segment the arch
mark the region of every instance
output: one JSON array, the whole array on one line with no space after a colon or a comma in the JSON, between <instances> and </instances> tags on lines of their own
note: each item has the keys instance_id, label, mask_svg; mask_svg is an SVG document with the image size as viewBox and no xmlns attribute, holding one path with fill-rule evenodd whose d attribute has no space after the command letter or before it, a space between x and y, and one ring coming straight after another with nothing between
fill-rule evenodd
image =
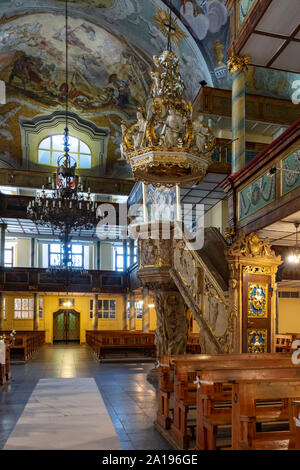
<instances>
[{"instance_id":1,"label":"arch","mask_svg":"<svg viewBox=\"0 0 300 470\"><path fill-rule=\"evenodd\" d=\"M23 158L23 169L34 170L46 167L49 171L53 171L53 166L44 165L40 166L38 162L38 152L39 144L46 138L52 135L59 135L64 133L66 115L64 111L56 111L49 115L38 116L30 120L20 119L20 124L22 140ZM109 128L100 128L91 122L80 118L77 114L68 112L68 125L70 134L84 142L90 148L92 156L92 163L90 169L84 169L78 170L84 174L92 174L97 176L101 176L105 170L106 165L108 140L110 132Z\"/></svg>"}]
</instances>

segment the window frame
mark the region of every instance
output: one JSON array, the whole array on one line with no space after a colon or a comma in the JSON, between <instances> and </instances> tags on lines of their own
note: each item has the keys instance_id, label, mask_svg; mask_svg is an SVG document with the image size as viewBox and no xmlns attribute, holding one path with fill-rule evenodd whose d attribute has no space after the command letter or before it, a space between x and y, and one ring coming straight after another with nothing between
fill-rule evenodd
<instances>
[{"instance_id":1,"label":"window frame","mask_svg":"<svg viewBox=\"0 0 300 470\"><path fill-rule=\"evenodd\" d=\"M63 245L58 243L48 243L48 267L50 268L54 268L58 266L61 266L63 254ZM72 269L84 269L84 263L85 259L84 254L84 244L80 243L71 243L71 251ZM51 263L51 255L59 255L60 260L60 264L56 265ZM74 257L77 256L81 257L81 264L78 266L73 265L73 257ZM73 250L73 246L80 246L81 248L81 253L74 253ZM51 246L53 246L54 245L60 245L60 251L51 251Z\"/></svg>"},{"instance_id":2,"label":"window frame","mask_svg":"<svg viewBox=\"0 0 300 470\"><path fill-rule=\"evenodd\" d=\"M32 320L34 315L34 304L33 306L34 299L29 297L15 297L14 300L14 319L21 320ZM21 301L21 309L16 309L16 303L17 299ZM28 301L27 305L29 305L27 309L23 307L23 301L24 301L26 300ZM16 312L20 312L19 316L16 315Z\"/></svg>"},{"instance_id":3,"label":"window frame","mask_svg":"<svg viewBox=\"0 0 300 470\"><path fill-rule=\"evenodd\" d=\"M11 262L9 263L5 262L5 253L4 254L4 267L14 267L14 247L12 246L8 248L5 248L4 251L5 252L11 252Z\"/></svg>"},{"instance_id":4,"label":"window frame","mask_svg":"<svg viewBox=\"0 0 300 470\"><path fill-rule=\"evenodd\" d=\"M51 134L41 140L38 145L37 152L37 160L39 165L57 167L58 163L53 163L53 153L59 153L62 157L64 154L64 150L56 149L53 143L53 137L64 137L64 134ZM77 140L77 152L70 151L69 153L70 157L76 161L76 168L80 170L92 170L92 151L89 145L83 140L77 137L70 135L69 137ZM50 154L50 163L40 163L40 151L49 152ZM86 157L90 157L90 166L81 166L80 164L81 160L81 156ZM81 143L83 143L89 149L89 153L83 152L82 153L80 149ZM42 147L41 145L46 139L50 139L50 148Z\"/></svg>"}]
</instances>

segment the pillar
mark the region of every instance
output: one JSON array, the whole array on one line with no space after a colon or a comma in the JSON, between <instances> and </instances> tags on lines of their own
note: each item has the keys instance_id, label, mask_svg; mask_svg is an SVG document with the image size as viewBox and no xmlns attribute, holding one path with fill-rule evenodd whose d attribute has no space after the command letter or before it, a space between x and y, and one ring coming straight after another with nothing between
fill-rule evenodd
<instances>
[{"instance_id":1,"label":"pillar","mask_svg":"<svg viewBox=\"0 0 300 470\"><path fill-rule=\"evenodd\" d=\"M142 291L143 299L143 311L142 324L142 328L143 332L148 332L150 328L150 321L149 302L149 289L146 287L144 287Z\"/></svg>"},{"instance_id":2,"label":"pillar","mask_svg":"<svg viewBox=\"0 0 300 470\"><path fill-rule=\"evenodd\" d=\"M31 256L30 267L33 268L35 267L35 253L36 249L35 238L31 238Z\"/></svg>"},{"instance_id":3,"label":"pillar","mask_svg":"<svg viewBox=\"0 0 300 470\"><path fill-rule=\"evenodd\" d=\"M122 325L122 329L124 330L128 330L128 310L127 308L128 298L127 294L124 294L123 297L123 308Z\"/></svg>"},{"instance_id":4,"label":"pillar","mask_svg":"<svg viewBox=\"0 0 300 470\"><path fill-rule=\"evenodd\" d=\"M129 243L130 257L130 261L129 266L131 267L134 263L134 240L132 239L131 238Z\"/></svg>"},{"instance_id":5,"label":"pillar","mask_svg":"<svg viewBox=\"0 0 300 470\"><path fill-rule=\"evenodd\" d=\"M134 293L132 292L130 292L129 297L130 302L129 319L129 330L136 330L136 319L135 304L135 300Z\"/></svg>"},{"instance_id":6,"label":"pillar","mask_svg":"<svg viewBox=\"0 0 300 470\"><path fill-rule=\"evenodd\" d=\"M0 267L4 267L5 259L5 237L7 225L5 224L0 224Z\"/></svg>"},{"instance_id":7,"label":"pillar","mask_svg":"<svg viewBox=\"0 0 300 470\"><path fill-rule=\"evenodd\" d=\"M35 331L39 329L39 304L38 293L34 293L33 296L33 309L34 307L33 314L33 328Z\"/></svg>"},{"instance_id":8,"label":"pillar","mask_svg":"<svg viewBox=\"0 0 300 470\"><path fill-rule=\"evenodd\" d=\"M4 293L0 292L0 331L4 329L4 318L3 313L4 315L3 308L3 294Z\"/></svg>"},{"instance_id":9,"label":"pillar","mask_svg":"<svg viewBox=\"0 0 300 470\"><path fill-rule=\"evenodd\" d=\"M232 153L232 174L242 169L246 163L246 138L245 123L246 119L245 92L246 88L245 83L245 71L250 61L250 57L242 57L234 55L227 62L228 70L233 74L232 93L232 138L233 142Z\"/></svg>"},{"instance_id":10,"label":"pillar","mask_svg":"<svg viewBox=\"0 0 300 470\"><path fill-rule=\"evenodd\" d=\"M124 271L126 271L128 267L127 258L127 240L123 240L123 267Z\"/></svg>"},{"instance_id":11,"label":"pillar","mask_svg":"<svg viewBox=\"0 0 300 470\"><path fill-rule=\"evenodd\" d=\"M99 239L96 243L96 269L99 270L101 269L101 242Z\"/></svg>"},{"instance_id":12,"label":"pillar","mask_svg":"<svg viewBox=\"0 0 300 470\"><path fill-rule=\"evenodd\" d=\"M94 297L93 308L94 306L93 317L93 330L98 330L98 294L95 294Z\"/></svg>"}]
</instances>

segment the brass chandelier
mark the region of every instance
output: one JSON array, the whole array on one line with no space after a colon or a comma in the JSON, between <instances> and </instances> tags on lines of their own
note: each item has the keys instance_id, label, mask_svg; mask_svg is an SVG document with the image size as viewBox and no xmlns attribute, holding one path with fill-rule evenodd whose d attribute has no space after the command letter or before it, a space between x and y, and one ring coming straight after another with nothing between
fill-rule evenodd
<instances>
[{"instance_id":1,"label":"brass chandelier","mask_svg":"<svg viewBox=\"0 0 300 470\"><path fill-rule=\"evenodd\" d=\"M122 124L122 140L121 149L122 159L126 158L131 167L135 179L158 187L163 186L169 187L177 185L195 184L203 180L215 149L216 141L211 129L204 124L203 115L199 115L193 121L193 109L192 104L186 97L185 86L179 71L179 59L171 49L171 41L180 38L176 21L172 21L172 13L170 8L170 15L168 24L161 24L168 37L168 47L160 56L154 56L155 71L150 72L153 82L146 111L140 108L137 112L137 121L130 125Z\"/></svg>"},{"instance_id":2,"label":"brass chandelier","mask_svg":"<svg viewBox=\"0 0 300 470\"><path fill-rule=\"evenodd\" d=\"M96 214L97 204L91 200L90 188L86 197L83 193L83 188L75 174L76 166L76 162L72 163L70 153L68 122L68 1L66 0L65 7L66 51L66 91L65 95L66 113L66 125L64 131L64 153L58 160L58 165L56 179L56 189L48 196L43 186L41 193L30 202L27 208L27 214L30 219L37 224L50 227L59 231L59 237L64 247L61 267L66 268L72 268L72 261L70 245L71 233L79 231L81 229L92 230L96 224L97 220Z\"/></svg>"}]
</instances>

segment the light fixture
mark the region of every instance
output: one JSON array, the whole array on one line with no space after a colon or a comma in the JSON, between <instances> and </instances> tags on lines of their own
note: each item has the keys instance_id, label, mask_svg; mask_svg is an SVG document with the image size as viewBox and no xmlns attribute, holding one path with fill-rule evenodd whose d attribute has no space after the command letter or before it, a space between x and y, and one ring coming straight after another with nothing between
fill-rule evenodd
<instances>
[{"instance_id":1,"label":"light fixture","mask_svg":"<svg viewBox=\"0 0 300 470\"><path fill-rule=\"evenodd\" d=\"M288 260L291 264L292 263L298 264L300 261L300 248L298 244L298 233L299 223L295 223L294 225L296 230L296 243L295 248L294 248L292 253L289 255Z\"/></svg>"},{"instance_id":2,"label":"light fixture","mask_svg":"<svg viewBox=\"0 0 300 470\"><path fill-rule=\"evenodd\" d=\"M27 209L28 217L37 224L41 225L45 225L55 230L59 231L58 236L63 244L64 248L61 267L65 269L72 268L71 246L70 244L72 232L78 232L80 229L91 230L95 227L97 220L96 214L97 204L91 200L90 187L86 197L83 193L83 187L79 179L75 176L76 165L76 161L72 162L72 158L69 153L70 149L68 122L69 109L68 92L69 83L68 76L69 72L68 67L68 0L65 1L65 45L66 63L65 78L66 82L65 103L65 110L66 120L64 132L64 153L58 160L58 164L56 180L56 188L50 195L46 194L44 185L42 189L41 193L37 195L33 201L29 202Z\"/></svg>"},{"instance_id":3,"label":"light fixture","mask_svg":"<svg viewBox=\"0 0 300 470\"><path fill-rule=\"evenodd\" d=\"M177 185L196 184L203 180L216 145L216 140L211 129L204 124L204 116L199 114L194 121L192 103L187 99L185 88L179 69L180 63L178 58L171 48L172 41L177 42L182 38L182 33L172 16L172 12L170 7L170 13L155 18L159 28L168 38L167 49L159 56L153 56L155 69L151 74L153 82L146 110L138 107L137 114L137 121L129 126L122 124L122 142L121 147L122 159L126 158L131 167L135 180L158 187L162 186L171 187Z\"/></svg>"}]
</instances>

